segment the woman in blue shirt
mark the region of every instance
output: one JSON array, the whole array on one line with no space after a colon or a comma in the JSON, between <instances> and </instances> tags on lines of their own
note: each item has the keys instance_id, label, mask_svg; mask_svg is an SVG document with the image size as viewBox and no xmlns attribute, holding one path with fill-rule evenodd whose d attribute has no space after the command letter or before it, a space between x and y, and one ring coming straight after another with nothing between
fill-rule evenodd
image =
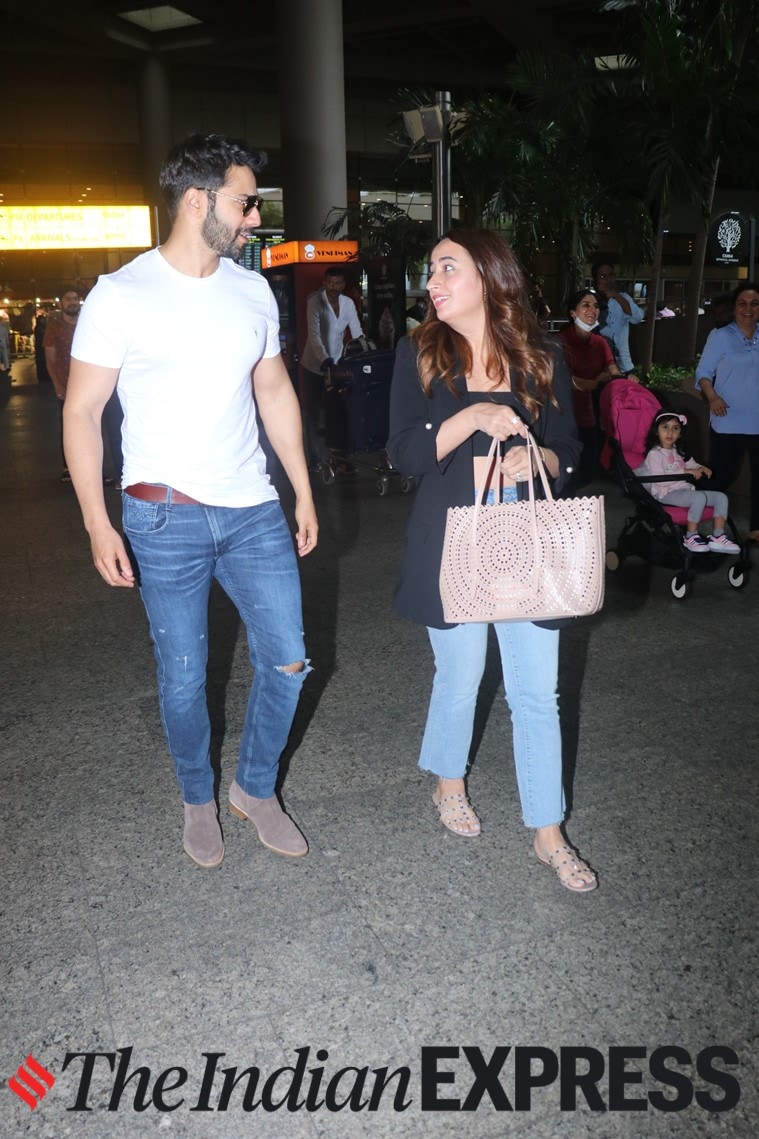
<instances>
[{"instance_id":1,"label":"woman in blue shirt","mask_svg":"<svg viewBox=\"0 0 759 1139\"><path fill-rule=\"evenodd\" d=\"M712 486L725 492L736 475L744 453L748 453L751 476L750 487L750 515L748 539L759 542L759 335L756 330L759 319L759 284L749 282L739 286L733 294L734 319L731 323L710 333L697 368L696 384L710 404L710 444L708 465L713 469Z\"/></svg>"}]
</instances>

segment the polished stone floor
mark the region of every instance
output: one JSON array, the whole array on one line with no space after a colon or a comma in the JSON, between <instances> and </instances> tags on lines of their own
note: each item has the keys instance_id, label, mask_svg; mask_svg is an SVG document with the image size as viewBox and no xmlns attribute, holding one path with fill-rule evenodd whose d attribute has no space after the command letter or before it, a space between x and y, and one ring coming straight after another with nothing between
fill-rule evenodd
<instances>
[{"instance_id":1,"label":"polished stone floor","mask_svg":"<svg viewBox=\"0 0 759 1139\"><path fill-rule=\"evenodd\" d=\"M561 690L571 837L600 873L599 891L572 897L534 858L518 809L507 714L493 657L483 686L470 791L484 821L481 839L461 840L443 830L430 803L432 785L414 766L432 677L425 631L392 617L390 600L408 500L396 483L380 498L370 464L353 480L315 487L322 528L320 548L302 564L306 635L313 663L286 758L283 799L312 844L308 858L289 861L266 851L248 825L222 812L228 854L220 871L202 872L181 852L181 805L161 733L148 629L138 595L108 589L94 571L72 488L59 482L58 409L50 387L36 384L32 361L19 361L0 396L0 567L2 590L0 689L3 991L0 1136L97 1136L423 1137L754 1137L759 1125L756 1067L756 937L759 576L740 591L728 586L725 565L700 577L689 601L674 600L668 571L631 561L608 579L605 610L563 634ZM244 640L232 605L214 592L208 695L224 806L250 680ZM33 1111L7 1084L30 1055L56 1082ZM604 481L610 543L627 510L615 486ZM108 490L115 520L120 495ZM733 508L745 526L745 503Z\"/></svg>"}]
</instances>

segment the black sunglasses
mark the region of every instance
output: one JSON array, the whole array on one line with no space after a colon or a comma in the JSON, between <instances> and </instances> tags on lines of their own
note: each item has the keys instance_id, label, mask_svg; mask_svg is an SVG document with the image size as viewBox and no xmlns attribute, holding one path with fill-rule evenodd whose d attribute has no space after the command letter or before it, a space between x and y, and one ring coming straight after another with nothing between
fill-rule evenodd
<instances>
[{"instance_id":1,"label":"black sunglasses","mask_svg":"<svg viewBox=\"0 0 759 1139\"><path fill-rule=\"evenodd\" d=\"M242 216L244 217L254 210L259 209L262 203L260 196L256 194L243 197L228 194L222 191L204 187L205 192L213 194L227 197L239 203L242 208Z\"/></svg>"}]
</instances>

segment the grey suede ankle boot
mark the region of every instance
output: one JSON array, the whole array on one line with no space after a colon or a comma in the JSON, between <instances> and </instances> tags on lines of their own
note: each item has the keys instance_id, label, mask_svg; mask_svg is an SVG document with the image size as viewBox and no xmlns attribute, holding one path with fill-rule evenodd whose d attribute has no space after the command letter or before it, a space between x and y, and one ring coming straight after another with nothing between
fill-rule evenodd
<instances>
[{"instance_id":1,"label":"grey suede ankle boot","mask_svg":"<svg viewBox=\"0 0 759 1139\"><path fill-rule=\"evenodd\" d=\"M184 804L184 850L195 863L204 868L214 868L220 866L224 856L224 847L215 800L202 805Z\"/></svg>"},{"instance_id":2,"label":"grey suede ankle boot","mask_svg":"<svg viewBox=\"0 0 759 1139\"><path fill-rule=\"evenodd\" d=\"M245 793L235 780L230 787L229 796L231 812L238 817L249 819L256 829L260 840L266 847L279 854L296 857L305 855L308 851L308 845L304 837L296 825L284 811L275 795L264 799L256 798Z\"/></svg>"}]
</instances>

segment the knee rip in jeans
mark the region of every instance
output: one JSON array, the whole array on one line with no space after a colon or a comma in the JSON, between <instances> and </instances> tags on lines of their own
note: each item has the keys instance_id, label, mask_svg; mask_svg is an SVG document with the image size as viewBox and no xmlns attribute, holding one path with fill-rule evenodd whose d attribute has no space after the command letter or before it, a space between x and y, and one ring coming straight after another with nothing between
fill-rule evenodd
<instances>
[{"instance_id":1,"label":"knee rip in jeans","mask_svg":"<svg viewBox=\"0 0 759 1139\"><path fill-rule=\"evenodd\" d=\"M295 677L304 676L311 671L310 664L310 660L305 659L286 666L275 666L275 670L284 674Z\"/></svg>"}]
</instances>

